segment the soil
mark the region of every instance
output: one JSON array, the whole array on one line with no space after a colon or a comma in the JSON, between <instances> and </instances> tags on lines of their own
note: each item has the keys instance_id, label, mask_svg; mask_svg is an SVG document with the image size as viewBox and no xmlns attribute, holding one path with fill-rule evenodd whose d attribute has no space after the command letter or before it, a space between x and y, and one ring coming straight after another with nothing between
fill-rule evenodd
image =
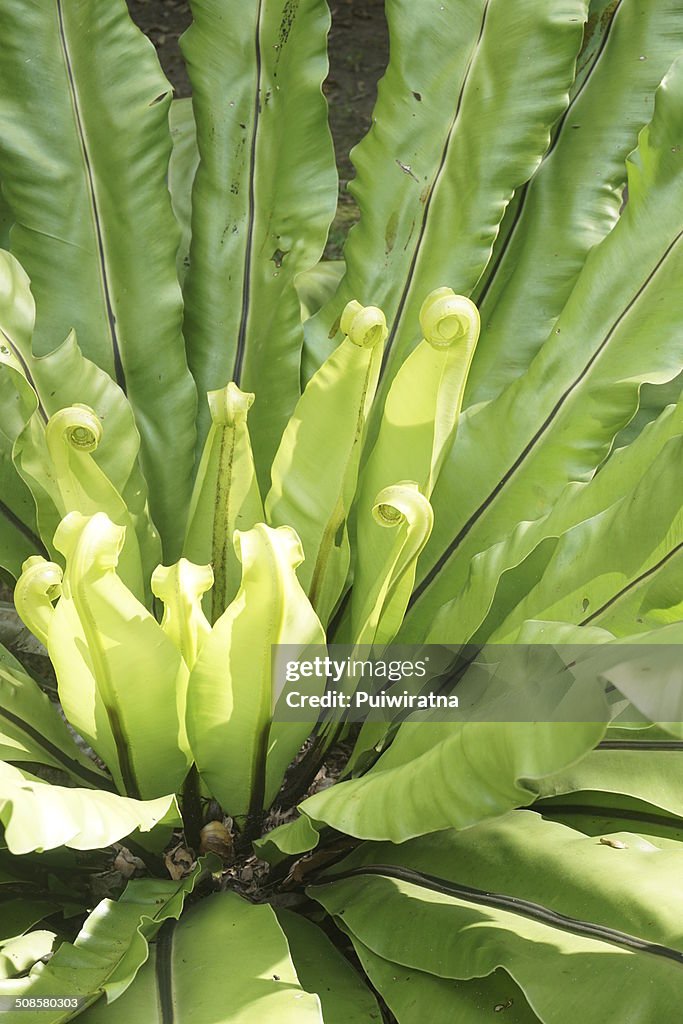
<instances>
[{"instance_id":1,"label":"soil","mask_svg":"<svg viewBox=\"0 0 683 1024\"><path fill-rule=\"evenodd\" d=\"M180 36L190 24L191 17L187 0L128 0L128 5L132 18L155 45L163 70L173 86L177 97L187 97L192 92L178 42Z\"/></svg>"},{"instance_id":2,"label":"soil","mask_svg":"<svg viewBox=\"0 0 683 1024\"><path fill-rule=\"evenodd\" d=\"M383 0L331 0L332 26L329 39L330 72L323 88L329 104L330 118L340 182L338 211L331 232L325 256L329 259L339 258L344 238L349 228L358 218L357 207L345 187L354 173L348 152L360 140L370 127L378 80L385 68L388 58L388 39ZM178 42L179 37L192 21L187 0L127 0L132 17L154 43L162 66L178 97L190 96L191 89Z\"/></svg>"}]
</instances>

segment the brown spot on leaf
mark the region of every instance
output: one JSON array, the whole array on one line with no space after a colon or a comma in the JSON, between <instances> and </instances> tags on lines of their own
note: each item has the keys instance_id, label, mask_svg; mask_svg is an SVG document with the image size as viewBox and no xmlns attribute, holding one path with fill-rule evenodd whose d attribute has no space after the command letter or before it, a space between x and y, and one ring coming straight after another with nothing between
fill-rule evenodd
<instances>
[{"instance_id":1,"label":"brown spot on leaf","mask_svg":"<svg viewBox=\"0 0 683 1024\"><path fill-rule=\"evenodd\" d=\"M385 233L385 251L388 256L391 252L395 244L398 226L398 212L394 211L390 216Z\"/></svg>"}]
</instances>

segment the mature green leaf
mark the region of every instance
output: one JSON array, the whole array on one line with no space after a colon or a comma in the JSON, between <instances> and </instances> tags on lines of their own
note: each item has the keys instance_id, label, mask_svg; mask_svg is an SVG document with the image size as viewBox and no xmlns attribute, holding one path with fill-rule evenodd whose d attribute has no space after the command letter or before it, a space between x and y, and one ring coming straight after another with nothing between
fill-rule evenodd
<instances>
[{"instance_id":1,"label":"mature green leaf","mask_svg":"<svg viewBox=\"0 0 683 1024\"><path fill-rule=\"evenodd\" d=\"M171 1020L181 1024L308 1024L324 1024L319 999L302 988L292 961L285 936L272 909L267 905L252 905L230 892L223 892L202 901L185 914L177 927L167 926L151 950L152 954L133 984L120 999L108 1006L102 1001L83 1015L83 1024L126 1024L133 1021L164 1024Z\"/></svg>"},{"instance_id":2,"label":"mature green leaf","mask_svg":"<svg viewBox=\"0 0 683 1024\"><path fill-rule=\"evenodd\" d=\"M537 801L532 807L546 818L559 822L585 834L600 837L620 830L635 833L645 837L655 837L654 841L661 844L666 841L683 842L683 818L663 812L650 804L621 794L608 794L586 790Z\"/></svg>"},{"instance_id":3,"label":"mature green leaf","mask_svg":"<svg viewBox=\"0 0 683 1024\"><path fill-rule=\"evenodd\" d=\"M310 269L299 274L296 279L295 284L301 307L301 320L305 321L315 314L334 294L344 273L345 265L341 259L332 261L322 261Z\"/></svg>"},{"instance_id":4,"label":"mature green leaf","mask_svg":"<svg viewBox=\"0 0 683 1024\"><path fill-rule=\"evenodd\" d=\"M38 533L35 514L35 508L30 491L17 473L11 458L12 443L0 428L0 567L7 570L15 578L20 574L22 562L28 557L39 553L47 554L47 550ZM4 389L0 380L0 402L3 401L2 393Z\"/></svg>"},{"instance_id":5,"label":"mature green leaf","mask_svg":"<svg viewBox=\"0 0 683 1024\"><path fill-rule=\"evenodd\" d=\"M378 956L352 935L353 945L373 984L382 995L399 1024L422 1024L427 1019L433 1024L476 1024L488 1018L491 1013L505 1013L504 1024L537 1024L538 1019L530 1009L520 989L505 972L499 969L486 977L463 982L444 978L389 962Z\"/></svg>"},{"instance_id":6,"label":"mature green leaf","mask_svg":"<svg viewBox=\"0 0 683 1024\"><path fill-rule=\"evenodd\" d=\"M621 0L589 0L587 21L584 26L583 39L576 65L574 79L569 90L569 105L553 125L550 145L542 157L534 174L525 184L516 190L506 209L494 242L491 257L472 294L474 302L486 293L510 242L512 234L523 211L527 189L552 152L556 138L561 130L578 95L595 69L594 65L600 58L611 29L615 11L619 8Z\"/></svg>"},{"instance_id":7,"label":"mature green leaf","mask_svg":"<svg viewBox=\"0 0 683 1024\"><path fill-rule=\"evenodd\" d=\"M634 442L614 453L588 483L570 482L563 490L549 513L537 520L522 522L504 539L473 558L466 587L440 610L430 629L430 637L436 639L448 636L451 641L480 642L486 640L532 589L543 575L557 547L557 539L570 529L596 517L636 490L643 475L643 469L656 461L667 444L683 433L683 403L671 406L643 430Z\"/></svg>"},{"instance_id":8,"label":"mature green leaf","mask_svg":"<svg viewBox=\"0 0 683 1024\"><path fill-rule=\"evenodd\" d=\"M9 762L27 762L47 765L67 773L75 781L86 785L108 789L111 782L76 745L64 722L51 702L8 651L0 646L0 759Z\"/></svg>"},{"instance_id":9,"label":"mature green leaf","mask_svg":"<svg viewBox=\"0 0 683 1024\"><path fill-rule=\"evenodd\" d=\"M621 637L681 618L683 596L671 582L680 580L680 566L683 562L683 498L677 472L683 458L683 436L668 442L632 493L603 512L581 523L562 536L541 578L493 634L493 640L502 643L514 641L523 622L528 619L557 621L602 627ZM668 575L668 586L662 586L666 600L652 602L652 587L662 584L663 574Z\"/></svg>"},{"instance_id":10,"label":"mature green leaf","mask_svg":"<svg viewBox=\"0 0 683 1024\"><path fill-rule=\"evenodd\" d=\"M167 121L171 90L160 69L151 44L131 22L124 0L33 0L8 3L2 19L5 43L0 60L0 92L5 96L0 117L0 167L6 198L15 219L11 237L12 250L30 276L38 308L35 343L37 353L49 352L75 327L86 355L111 374L130 397L142 439L142 464L149 482L153 514L171 557L180 544L192 465L195 388L188 372L181 332L181 297L175 270L178 231L174 221L166 181L171 145Z\"/></svg>"},{"instance_id":11,"label":"mature green leaf","mask_svg":"<svg viewBox=\"0 0 683 1024\"><path fill-rule=\"evenodd\" d=\"M45 918L57 910L57 905L44 900L31 900L25 898L4 900L0 904L2 915L2 922L0 926L0 956L7 955L8 944L14 939L21 936Z\"/></svg>"},{"instance_id":12,"label":"mature green leaf","mask_svg":"<svg viewBox=\"0 0 683 1024\"><path fill-rule=\"evenodd\" d=\"M613 231L590 254L553 334L524 377L514 383L497 399L462 417L453 455L443 470L434 494L435 528L423 558L421 578L402 638L423 637L436 609L457 593L464 584L473 556L506 536L515 524L547 513L568 480L586 479L608 454L612 440L637 409L639 387L644 380L664 381L678 374L683 357L682 339L677 327L683 294L675 286L683 265L683 192L680 187L683 134L683 62L678 62L658 90L653 121L641 134L638 149L629 161L629 203Z\"/></svg>"},{"instance_id":13,"label":"mature green leaf","mask_svg":"<svg viewBox=\"0 0 683 1024\"><path fill-rule=\"evenodd\" d=\"M147 508L147 488L138 463L140 441L132 411L123 393L107 374L82 355L73 333L51 353L42 357L34 357L31 347L35 310L27 276L15 259L8 254L0 252L0 328L3 344L0 350L0 385L4 397L0 407L0 459L14 458L15 468L8 466L4 490L9 496L18 486L27 494L25 485L17 476L17 467L32 490L31 509L25 513L23 521L30 526L35 520L34 500L38 506L38 518L43 542L51 552L54 531L65 510L65 498L60 487L59 474L46 445L44 429L50 418L64 410L88 402L98 420L92 456L95 464L88 472L91 482L99 477L95 492L118 492L114 505L125 503L124 518L131 516L147 576L161 559L159 539L149 519ZM66 507L75 501L79 511L86 512L91 505L93 487L66 497ZM37 540L31 553L42 549Z\"/></svg>"},{"instance_id":14,"label":"mature green leaf","mask_svg":"<svg viewBox=\"0 0 683 1024\"><path fill-rule=\"evenodd\" d=\"M372 992L359 974L337 949L323 930L304 917L286 910L278 910L277 918L285 934L300 983L307 991L316 993L320 999L324 1024L371 1024L382 1020L380 1009Z\"/></svg>"},{"instance_id":15,"label":"mature green leaf","mask_svg":"<svg viewBox=\"0 0 683 1024\"><path fill-rule=\"evenodd\" d=\"M179 818L174 796L169 796L147 801L134 800L99 790L60 787L49 784L5 762L0 762L0 820L5 828L4 839L11 852L16 855L56 848L62 845L75 849L96 849L110 845L136 830L149 831L161 822L178 824Z\"/></svg>"},{"instance_id":16,"label":"mature green leaf","mask_svg":"<svg viewBox=\"0 0 683 1024\"><path fill-rule=\"evenodd\" d=\"M0 249L7 250L10 246L10 230L14 220L12 212L7 202L0 181Z\"/></svg>"},{"instance_id":17,"label":"mature green leaf","mask_svg":"<svg viewBox=\"0 0 683 1024\"><path fill-rule=\"evenodd\" d=\"M191 231L192 188L199 160L199 154L197 149L196 130L191 98L173 99L169 111L169 124L173 144L168 171L168 183L174 214L181 230L181 235L176 262L179 281L183 283L188 269Z\"/></svg>"},{"instance_id":18,"label":"mature green leaf","mask_svg":"<svg viewBox=\"0 0 683 1024\"><path fill-rule=\"evenodd\" d=\"M276 695L273 689L273 645L290 644L300 648L324 643L324 631L297 579L295 570L304 556L298 538L288 526L275 530L261 523L248 532L235 535L243 570L242 583L237 595L203 643L188 683L187 728L191 748L199 771L210 791L228 813L236 817L259 812L275 798L287 767L308 734L309 726L291 723L270 725Z\"/></svg>"},{"instance_id":19,"label":"mature green leaf","mask_svg":"<svg viewBox=\"0 0 683 1024\"><path fill-rule=\"evenodd\" d=\"M594 723L482 721L463 723L403 723L390 747L364 776L339 783L304 800L299 809L311 818L358 838L388 838L395 842L453 826L460 829L532 802L538 784L530 782L557 772L581 758L604 736L605 712L596 703Z\"/></svg>"},{"instance_id":20,"label":"mature green leaf","mask_svg":"<svg viewBox=\"0 0 683 1024\"><path fill-rule=\"evenodd\" d=\"M13 454L15 441L35 412L39 403L25 379L23 349L30 346L34 312L27 281L17 264L7 253L0 251L0 564L18 577L23 560L30 555L47 551L38 533L35 505L30 492L19 476L13 463ZM46 414L42 409L42 419L46 421Z\"/></svg>"},{"instance_id":21,"label":"mature green leaf","mask_svg":"<svg viewBox=\"0 0 683 1024\"><path fill-rule=\"evenodd\" d=\"M664 384L645 384L641 390L638 412L627 426L620 432L615 441L616 448L631 444L641 433L645 429L662 414L663 410L671 404L679 401L683 392L683 374L680 374L672 380Z\"/></svg>"},{"instance_id":22,"label":"mature green leaf","mask_svg":"<svg viewBox=\"0 0 683 1024\"><path fill-rule=\"evenodd\" d=\"M16 977L29 971L35 964L44 957L49 957L54 951L56 937L53 932L38 930L20 936L5 943L0 943L0 980ZM3 906L3 913L7 910Z\"/></svg>"},{"instance_id":23,"label":"mature green leaf","mask_svg":"<svg viewBox=\"0 0 683 1024\"><path fill-rule=\"evenodd\" d=\"M64 942L46 965L39 964L25 977L0 982L0 996L33 997L77 996L84 1000L86 1006L94 1002L104 993L110 999L115 999L127 990L149 955L149 943L164 922L179 917L186 897L192 892L208 866L200 862L188 876L179 881L148 879L131 881L118 901L104 899L88 917L73 944ZM70 1009L50 1009L41 1012L41 1020L48 1024L62 1024L73 1017ZM15 1024L25 1018L25 1010L12 1010L5 1013L6 1024Z\"/></svg>"},{"instance_id":24,"label":"mature green leaf","mask_svg":"<svg viewBox=\"0 0 683 1024\"><path fill-rule=\"evenodd\" d=\"M586 831L582 823L574 824L584 817L603 818L616 823L613 828L679 838L683 824L683 786L680 781L683 764L683 749L669 742L671 737L665 735L655 736L652 729L636 732L610 730L610 739L579 762L537 783L536 787L541 800L537 807L543 814L566 821L571 827Z\"/></svg>"},{"instance_id":25,"label":"mature green leaf","mask_svg":"<svg viewBox=\"0 0 683 1024\"><path fill-rule=\"evenodd\" d=\"M683 639L683 625L679 616L667 625L624 638L620 643L614 641L593 659L603 677L625 697L636 711L635 721L640 715L683 741L683 681L681 677L680 656ZM628 721L628 708L623 717Z\"/></svg>"},{"instance_id":26,"label":"mature green leaf","mask_svg":"<svg viewBox=\"0 0 683 1024\"><path fill-rule=\"evenodd\" d=\"M260 857L272 864L276 864L290 856L310 851L316 846L320 838L310 818L305 814L301 814L296 818L279 826L254 842L254 847Z\"/></svg>"},{"instance_id":27,"label":"mature green leaf","mask_svg":"<svg viewBox=\"0 0 683 1024\"><path fill-rule=\"evenodd\" d=\"M466 406L494 397L529 366L532 358L546 340L571 291L589 250L606 235L618 219L626 176L624 161L635 145L639 131L651 116L655 89L680 50L680 0L621 0L607 4L601 1L587 28L594 37L582 54L570 103L555 129L553 143L530 182L521 191L510 234L488 270L493 275L486 289L475 296L482 312L483 333L468 382Z\"/></svg>"},{"instance_id":28,"label":"mature green leaf","mask_svg":"<svg viewBox=\"0 0 683 1024\"><path fill-rule=\"evenodd\" d=\"M38 398L15 359L14 352L0 358L0 389L2 396L0 407L0 419L7 450L11 455L13 466L7 473L19 474L21 481L29 490L32 512L26 516L28 523L35 521L39 537L45 538L46 543L39 546L38 550L48 550L63 506L56 478L56 471L47 449L45 434L46 417ZM8 490L11 495L16 488L12 480L8 479Z\"/></svg>"},{"instance_id":29,"label":"mature green leaf","mask_svg":"<svg viewBox=\"0 0 683 1024\"><path fill-rule=\"evenodd\" d=\"M350 187L361 209L361 222L350 235L345 251L347 272L337 296L306 326L315 359L333 343L341 311L349 298L380 305L392 326L387 352L391 357L390 377L416 342L419 307L427 294L445 283L468 296L487 264L501 218L514 190L530 176L549 142L550 127L566 105L587 6L583 0L556 0L517 8L505 0L422 0L391 0L387 4L391 59L378 96L370 132L353 153L358 177Z\"/></svg>"},{"instance_id":30,"label":"mature green leaf","mask_svg":"<svg viewBox=\"0 0 683 1024\"><path fill-rule=\"evenodd\" d=\"M302 333L299 300L293 283L296 275L318 263L335 209L337 193L333 154L321 84L327 73L325 45L330 16L325 0L265 0L246 6L238 0L191 0L194 22L181 41L192 86L200 158L192 198L192 236L189 271L185 286L188 356L200 393L224 387L230 379L245 390L259 393L251 424L256 461L262 486L285 422L298 397ZM200 444L208 429L208 409L200 402Z\"/></svg>"},{"instance_id":31,"label":"mature green leaf","mask_svg":"<svg viewBox=\"0 0 683 1024\"><path fill-rule=\"evenodd\" d=\"M452 830L399 846L364 844L328 883L315 885L308 890L329 912L342 916L344 927L382 958L444 978L481 978L502 965L522 989L533 1011L546 1024L567 1018L567 1012L591 1024L608 1020L665 1018L678 998L683 970L682 896L677 882L683 863L681 844L656 845L634 834L618 833L601 842L527 812L515 812L502 819L460 832Z\"/></svg>"}]
</instances>

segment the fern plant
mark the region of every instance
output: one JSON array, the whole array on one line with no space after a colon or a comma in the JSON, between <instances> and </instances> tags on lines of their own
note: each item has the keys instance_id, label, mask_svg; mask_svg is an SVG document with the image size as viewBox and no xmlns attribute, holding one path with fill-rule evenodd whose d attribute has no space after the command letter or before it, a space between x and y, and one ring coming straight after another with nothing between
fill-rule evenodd
<instances>
[{"instance_id":1,"label":"fern plant","mask_svg":"<svg viewBox=\"0 0 683 1024\"><path fill-rule=\"evenodd\" d=\"M683 229L683 73L679 0L460 0L386 1L392 52L369 133L354 151L360 223L349 235L342 267L319 262L336 203L336 179L323 95L329 13L324 0L192 0L193 23L183 39L193 101L174 101L150 43L131 23L124 0L4 0L0 84L0 564L15 580L15 610L35 639L34 673L0 647L0 1005L7 1021L317 1022L486 1020L495 1011L518 1023L669 1019L679 1002L683 964L679 876L683 859L680 701L621 663L625 644L659 650L657 669L666 681L681 637L683 506L679 477L683 430L680 270ZM331 643L385 647L390 644L512 645L537 659L546 693L556 676L547 650L582 644L587 665L614 688L572 722L498 721L495 698L465 662L449 683L464 700L478 698L476 721L366 723L360 728L274 718L273 646L302 652Z\"/></svg>"}]
</instances>

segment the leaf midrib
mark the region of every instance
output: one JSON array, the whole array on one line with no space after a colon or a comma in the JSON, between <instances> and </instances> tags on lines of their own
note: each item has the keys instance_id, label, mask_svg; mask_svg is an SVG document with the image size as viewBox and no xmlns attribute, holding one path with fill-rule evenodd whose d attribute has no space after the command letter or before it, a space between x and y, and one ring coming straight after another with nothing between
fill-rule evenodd
<instances>
[{"instance_id":1,"label":"leaf midrib","mask_svg":"<svg viewBox=\"0 0 683 1024\"><path fill-rule=\"evenodd\" d=\"M41 399L38 387L29 366L18 345L17 346L1 326L0 328L0 337L5 344L17 360L20 366L24 376L36 395L37 405L37 411L45 424L49 419Z\"/></svg>"},{"instance_id":2,"label":"leaf midrib","mask_svg":"<svg viewBox=\"0 0 683 1024\"><path fill-rule=\"evenodd\" d=\"M657 956L672 961L683 968L683 952L674 948L655 943L616 929L558 913L540 904L517 897L482 890L452 882L443 878L406 868L379 864L359 867L331 875L311 887L316 887L358 876L373 875L394 879L467 902L509 912L559 929L563 931L615 945L628 950Z\"/></svg>"},{"instance_id":3,"label":"leaf midrib","mask_svg":"<svg viewBox=\"0 0 683 1024\"><path fill-rule=\"evenodd\" d=\"M577 624L581 627L591 623L647 579L654 575L662 568L678 553L683 549L683 542L680 542L671 549L654 564L624 586L607 600L594 612Z\"/></svg>"},{"instance_id":4,"label":"leaf midrib","mask_svg":"<svg viewBox=\"0 0 683 1024\"><path fill-rule=\"evenodd\" d=\"M232 379L239 386L241 382L245 352L251 293L251 269L253 249L253 241L256 215L255 188L257 142L260 123L262 72L263 65L260 40L263 0L258 0L254 46L256 74L256 84L252 117L252 134L250 148L248 194L247 230L245 244L244 272L242 290L242 305Z\"/></svg>"},{"instance_id":5,"label":"leaf midrib","mask_svg":"<svg viewBox=\"0 0 683 1024\"><path fill-rule=\"evenodd\" d=\"M596 818L625 820L629 822L654 825L662 829L666 828L678 830L683 829L683 819L671 814L662 814L621 807L611 807L606 804L599 805L581 804L566 804L558 803L546 804L542 802L536 805L542 812L544 817L554 821L560 816L582 816Z\"/></svg>"},{"instance_id":6,"label":"leaf midrib","mask_svg":"<svg viewBox=\"0 0 683 1024\"><path fill-rule=\"evenodd\" d=\"M607 347L617 330L659 272L675 247L683 236L682 230L673 239L637 291L621 311L601 342L582 369L561 395L544 421L509 468L501 477L495 486L472 514L412 594L408 607L408 612L428 589L479 520L488 510L510 480L536 449L568 400L589 374L592 368Z\"/></svg>"},{"instance_id":7,"label":"leaf midrib","mask_svg":"<svg viewBox=\"0 0 683 1024\"><path fill-rule=\"evenodd\" d=\"M426 233L431 205L446 165L452 140L455 134L460 118L464 97L470 77L480 51L491 0L485 0L479 34L469 57L462 80L454 113L443 148L439 165L424 205L421 223L406 279L384 350L380 373L380 382L384 376L412 286Z\"/></svg>"},{"instance_id":8,"label":"leaf midrib","mask_svg":"<svg viewBox=\"0 0 683 1024\"><path fill-rule=\"evenodd\" d=\"M596 69L600 63L608 44L617 15L622 6L622 0L618 0L607 29L594 56L593 62L588 72L557 122L549 145L534 175L521 187L519 204L515 212L513 223L499 251L493 258L489 275L483 288L477 297L477 304L484 320L485 314L485 300L500 268L516 233L523 215L531 186L548 159L557 147L562 136L563 129L570 114L591 80Z\"/></svg>"},{"instance_id":9,"label":"leaf midrib","mask_svg":"<svg viewBox=\"0 0 683 1024\"><path fill-rule=\"evenodd\" d=\"M126 381L118 335L107 266L104 238L96 191L95 178L84 125L77 83L69 48L63 8L63 0L55 0L57 13L60 44L73 108L75 126L81 149L88 195L93 221L97 250L98 263L112 351L112 356L116 382L123 392L126 393Z\"/></svg>"},{"instance_id":10,"label":"leaf midrib","mask_svg":"<svg viewBox=\"0 0 683 1024\"><path fill-rule=\"evenodd\" d=\"M0 513L11 525L18 532L37 550L43 557L50 558L49 554L41 539L12 511L10 507L0 500Z\"/></svg>"},{"instance_id":11,"label":"leaf midrib","mask_svg":"<svg viewBox=\"0 0 683 1024\"><path fill-rule=\"evenodd\" d=\"M0 719L4 719L23 733L68 773L77 776L90 787L115 793L115 788L107 777L87 768L69 756L29 724L5 708L0 706Z\"/></svg>"},{"instance_id":12,"label":"leaf midrib","mask_svg":"<svg viewBox=\"0 0 683 1024\"><path fill-rule=\"evenodd\" d=\"M175 930L178 921L172 918L164 922L158 934L156 944L155 967L157 998L161 1024L174 1024L175 1018L175 1004L173 988L173 949Z\"/></svg>"}]
</instances>

